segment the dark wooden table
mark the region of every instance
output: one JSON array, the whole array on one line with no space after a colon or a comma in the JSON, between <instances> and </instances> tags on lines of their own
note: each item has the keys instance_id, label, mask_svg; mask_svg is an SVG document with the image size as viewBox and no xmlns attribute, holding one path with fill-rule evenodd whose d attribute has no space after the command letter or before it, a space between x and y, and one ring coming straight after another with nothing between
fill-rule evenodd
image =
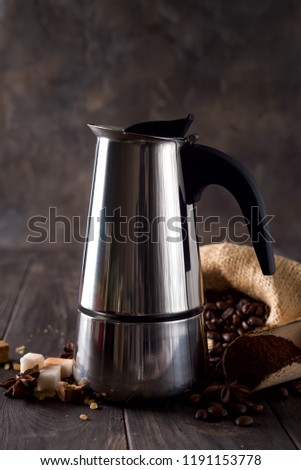
<instances>
[{"instance_id":1,"label":"dark wooden table","mask_svg":"<svg viewBox=\"0 0 301 470\"><path fill-rule=\"evenodd\" d=\"M286 400L269 400L265 405L263 414L255 417L255 425L250 428L238 428L229 421L211 424L198 421L194 418L194 408L184 404L181 399L167 403L133 409L106 405L100 410L92 411L85 405L65 404L49 400L31 402L6 398L0 389L0 449L154 449L213 449L301 449L301 398L291 396ZM62 350L66 340L74 338L76 325L76 300L81 261L81 252L69 250L59 251L54 249L48 252L35 249L31 251L1 251L0 294L0 338L4 338L9 342L12 356L18 358L15 348L24 344L27 351L43 353L45 355L58 355ZM0 379L11 376L11 371L7 372L0 368ZM82 412L89 415L88 421L80 421L79 416Z\"/></svg>"}]
</instances>

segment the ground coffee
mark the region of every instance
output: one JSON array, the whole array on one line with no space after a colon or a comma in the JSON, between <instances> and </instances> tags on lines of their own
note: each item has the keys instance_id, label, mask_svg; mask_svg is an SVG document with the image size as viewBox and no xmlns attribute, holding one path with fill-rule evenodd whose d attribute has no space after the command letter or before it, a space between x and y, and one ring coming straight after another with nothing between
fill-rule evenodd
<instances>
[{"instance_id":1,"label":"ground coffee","mask_svg":"<svg viewBox=\"0 0 301 470\"><path fill-rule=\"evenodd\" d=\"M272 335L245 335L235 340L228 349L224 357L224 367L227 378L231 381L237 380L241 384L245 385L252 390L266 377L270 374L279 370L283 367L292 363L294 358L301 355L301 349L291 341L284 338Z\"/></svg>"}]
</instances>

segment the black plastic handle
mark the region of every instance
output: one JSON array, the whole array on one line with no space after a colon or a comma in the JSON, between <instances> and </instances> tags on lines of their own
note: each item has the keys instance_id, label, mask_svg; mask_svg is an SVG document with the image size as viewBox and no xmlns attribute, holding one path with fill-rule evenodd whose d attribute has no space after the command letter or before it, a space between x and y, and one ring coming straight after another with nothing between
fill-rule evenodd
<instances>
[{"instance_id":1,"label":"black plastic handle","mask_svg":"<svg viewBox=\"0 0 301 470\"><path fill-rule=\"evenodd\" d=\"M200 199L203 189L210 184L218 184L229 190L236 199L246 220L253 246L262 270L263 274L270 275L275 272L275 263L271 236L268 229L265 225L266 210L262 196L258 186L255 180L252 176L241 164L231 157L215 149L202 145L186 143L182 148L181 152L183 172L185 187L186 204L191 204L196 202ZM256 220L254 220L254 213L256 213Z\"/></svg>"}]
</instances>

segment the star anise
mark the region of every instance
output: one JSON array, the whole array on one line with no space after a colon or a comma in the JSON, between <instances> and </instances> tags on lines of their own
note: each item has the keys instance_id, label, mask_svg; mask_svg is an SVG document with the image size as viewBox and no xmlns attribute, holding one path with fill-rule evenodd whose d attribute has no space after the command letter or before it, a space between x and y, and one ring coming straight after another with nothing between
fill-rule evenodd
<instances>
[{"instance_id":1,"label":"star anise","mask_svg":"<svg viewBox=\"0 0 301 470\"><path fill-rule=\"evenodd\" d=\"M69 343L68 341L64 348L64 352L59 356L62 358L73 359L74 355L74 351L75 347L74 348L74 343L70 341Z\"/></svg>"},{"instance_id":2,"label":"star anise","mask_svg":"<svg viewBox=\"0 0 301 470\"><path fill-rule=\"evenodd\" d=\"M209 386L205 389L203 393L205 396L209 396L213 395L218 396L221 402L227 404L232 399L237 399L241 401L245 399L249 395L253 392L245 386L234 381L230 383L227 382L222 384L221 383L213 384Z\"/></svg>"},{"instance_id":3,"label":"star anise","mask_svg":"<svg viewBox=\"0 0 301 470\"><path fill-rule=\"evenodd\" d=\"M25 398L33 395L34 390L37 384L37 381L40 373L39 370L39 365L27 370L23 373L16 375L16 377L12 377L0 383L0 386L6 389L5 396L13 398Z\"/></svg>"}]
</instances>

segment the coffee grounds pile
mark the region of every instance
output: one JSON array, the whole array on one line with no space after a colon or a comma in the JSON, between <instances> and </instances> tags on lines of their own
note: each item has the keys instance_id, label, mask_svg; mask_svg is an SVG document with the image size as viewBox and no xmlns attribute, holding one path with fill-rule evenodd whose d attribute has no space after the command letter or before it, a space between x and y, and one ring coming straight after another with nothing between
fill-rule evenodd
<instances>
[{"instance_id":1,"label":"coffee grounds pile","mask_svg":"<svg viewBox=\"0 0 301 470\"><path fill-rule=\"evenodd\" d=\"M224 357L224 365L227 377L231 381L236 380L240 383L245 385L252 390L264 379L270 374L278 371L283 367L292 363L294 357L301 356L301 349L291 341L284 338L271 335L267 335L253 336L247 335L235 340L227 351Z\"/></svg>"}]
</instances>

